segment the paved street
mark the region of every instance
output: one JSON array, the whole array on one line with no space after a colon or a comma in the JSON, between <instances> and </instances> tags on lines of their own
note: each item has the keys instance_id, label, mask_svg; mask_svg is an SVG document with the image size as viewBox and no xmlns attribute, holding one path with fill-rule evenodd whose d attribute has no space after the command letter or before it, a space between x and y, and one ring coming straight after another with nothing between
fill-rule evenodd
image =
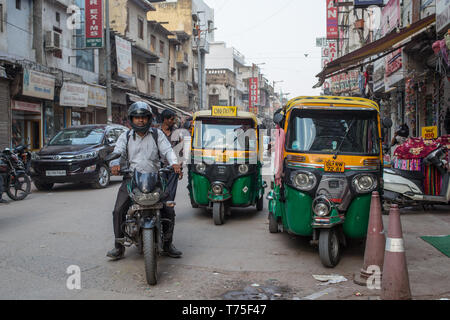
<instances>
[{"instance_id":1,"label":"paved street","mask_svg":"<svg viewBox=\"0 0 450 320\"><path fill-rule=\"evenodd\" d=\"M120 178L114 178L112 186L103 190L93 190L85 185L58 185L50 193L34 191L25 201L0 205L0 299L227 299L378 299L379 290L371 290L355 285L352 281L354 272L359 272L363 262L364 248L363 243L352 243L345 252L340 264L334 269L326 269L321 264L316 250L310 246L307 239L294 237L287 234L272 234L268 233L267 210L257 214L253 208L235 210L224 226L215 226L211 217L202 210L191 209L187 199L186 178L180 183L177 199L177 215L175 233L175 244L184 254L182 259L161 258L159 265L159 284L151 288L145 282L143 258L134 247L126 250L126 259L115 262L108 261L104 254L113 246L112 221L111 213ZM418 237L418 236L448 234L450 223L449 207L441 207L433 212L409 211L402 216L412 294L414 299L431 299L450 298L449 259ZM67 277L66 270L71 264L81 267L81 290L69 290L66 286ZM322 285L311 275L325 275L340 274L349 280L336 284ZM384 217L385 228L388 217Z\"/></svg>"}]
</instances>

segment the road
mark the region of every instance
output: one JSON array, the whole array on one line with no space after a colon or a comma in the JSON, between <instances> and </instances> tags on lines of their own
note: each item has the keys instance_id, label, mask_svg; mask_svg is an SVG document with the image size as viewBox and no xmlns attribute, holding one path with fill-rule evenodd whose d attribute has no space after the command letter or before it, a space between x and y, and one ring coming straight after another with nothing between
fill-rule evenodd
<instances>
[{"instance_id":1,"label":"road","mask_svg":"<svg viewBox=\"0 0 450 320\"><path fill-rule=\"evenodd\" d=\"M113 178L112 185L106 189L94 190L85 185L58 185L50 192L33 191L31 195L23 201L0 205L0 299L187 299L191 300L208 299L329 299L356 300L379 299L380 290L370 290L352 283L353 273L358 273L363 264L364 246L362 242L351 243L344 253L340 264L334 269L323 268L316 249L309 245L309 239L283 234L270 234L268 230L267 209L257 214L254 208L233 210L232 215L223 226L215 226L210 215L200 209L192 209L189 203L185 177L180 183L177 198L176 221L174 243L183 253L183 259L160 258L159 266L159 284L153 287L148 286L145 281L143 259L134 248L127 248L124 260L110 262L105 253L113 246L112 211L114 202L120 183L120 178ZM450 211L448 205L429 212L419 211L405 211L402 215L402 220L411 288L414 299L433 299L450 298L449 259L418 237L425 235L437 235L450 234ZM81 289L69 290L67 286L69 275L66 271L72 264L81 268ZM340 274L349 280L340 283L324 285L311 276ZM384 224L386 229L388 219L385 215Z\"/></svg>"}]
</instances>

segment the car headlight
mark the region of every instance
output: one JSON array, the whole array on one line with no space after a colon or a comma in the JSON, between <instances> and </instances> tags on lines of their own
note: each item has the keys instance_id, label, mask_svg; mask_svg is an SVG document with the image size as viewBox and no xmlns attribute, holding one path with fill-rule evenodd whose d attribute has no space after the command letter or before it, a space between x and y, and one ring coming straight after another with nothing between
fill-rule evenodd
<instances>
[{"instance_id":1,"label":"car headlight","mask_svg":"<svg viewBox=\"0 0 450 320\"><path fill-rule=\"evenodd\" d=\"M372 191L376 189L377 185L377 181L374 175L359 175L354 178L352 182L355 189L358 193L367 193Z\"/></svg>"},{"instance_id":2,"label":"car headlight","mask_svg":"<svg viewBox=\"0 0 450 320\"><path fill-rule=\"evenodd\" d=\"M243 165L240 165L238 169L240 174L247 174L249 170L249 166L245 164L241 164Z\"/></svg>"},{"instance_id":3,"label":"car headlight","mask_svg":"<svg viewBox=\"0 0 450 320\"><path fill-rule=\"evenodd\" d=\"M212 190L214 194L218 195L223 193L223 186L219 184L216 184L212 186Z\"/></svg>"},{"instance_id":4,"label":"car headlight","mask_svg":"<svg viewBox=\"0 0 450 320\"><path fill-rule=\"evenodd\" d=\"M313 211L317 216L321 217L325 217L329 215L331 211L332 206L330 201L325 197L324 196L320 196L314 200L312 205Z\"/></svg>"},{"instance_id":5,"label":"car headlight","mask_svg":"<svg viewBox=\"0 0 450 320\"><path fill-rule=\"evenodd\" d=\"M196 170L200 173L205 173L206 169L206 165L203 163L198 164L196 166Z\"/></svg>"},{"instance_id":6,"label":"car headlight","mask_svg":"<svg viewBox=\"0 0 450 320\"><path fill-rule=\"evenodd\" d=\"M291 176L292 183L293 183L295 187L303 191L309 191L311 190L315 187L317 183L317 179L315 175L309 172L294 172Z\"/></svg>"},{"instance_id":7,"label":"car headlight","mask_svg":"<svg viewBox=\"0 0 450 320\"><path fill-rule=\"evenodd\" d=\"M91 152L78 155L75 156L75 159L83 160L96 158L98 156L98 152L96 151L92 152Z\"/></svg>"}]
</instances>

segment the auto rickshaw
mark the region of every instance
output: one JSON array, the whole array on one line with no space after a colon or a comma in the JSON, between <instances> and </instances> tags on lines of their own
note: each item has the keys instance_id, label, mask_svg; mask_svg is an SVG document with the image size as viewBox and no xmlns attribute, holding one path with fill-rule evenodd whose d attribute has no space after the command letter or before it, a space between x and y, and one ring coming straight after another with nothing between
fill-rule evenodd
<instances>
[{"instance_id":1,"label":"auto rickshaw","mask_svg":"<svg viewBox=\"0 0 450 320\"><path fill-rule=\"evenodd\" d=\"M232 207L243 207L256 206L257 211L263 210L264 191L267 186L261 176L263 146L260 135L258 120L254 113L238 111L236 107L227 107L217 106L209 110L201 111L194 114L191 147L191 161L188 167L188 187L191 203L194 208L202 207L212 211L213 218L215 225L222 225L225 221L225 216L230 215Z\"/></svg>"},{"instance_id":2,"label":"auto rickshaw","mask_svg":"<svg viewBox=\"0 0 450 320\"><path fill-rule=\"evenodd\" d=\"M340 259L342 247L346 245L346 240L366 238L372 191L381 191L382 163L381 133L379 107L375 102L362 98L321 96L319 97L300 97L290 100L285 107L274 115L274 121L277 126L277 147L275 159L275 173L272 188L267 197L269 201L269 232L274 233L282 231L301 236L312 236L312 245L318 245L321 262L326 267L335 267Z\"/></svg>"}]
</instances>

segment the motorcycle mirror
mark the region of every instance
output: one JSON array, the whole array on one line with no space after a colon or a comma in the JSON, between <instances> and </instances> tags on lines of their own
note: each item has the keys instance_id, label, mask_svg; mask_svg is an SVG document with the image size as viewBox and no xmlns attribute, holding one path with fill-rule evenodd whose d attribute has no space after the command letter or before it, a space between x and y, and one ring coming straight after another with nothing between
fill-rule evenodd
<instances>
[{"instance_id":1,"label":"motorcycle mirror","mask_svg":"<svg viewBox=\"0 0 450 320\"><path fill-rule=\"evenodd\" d=\"M386 117L387 118L383 118L382 123L383 127L388 128L388 129L392 128L393 124L392 120L391 119Z\"/></svg>"},{"instance_id":2,"label":"motorcycle mirror","mask_svg":"<svg viewBox=\"0 0 450 320\"><path fill-rule=\"evenodd\" d=\"M107 140L108 145L111 145L115 143L115 142L114 138L110 137L108 137Z\"/></svg>"},{"instance_id":3,"label":"motorcycle mirror","mask_svg":"<svg viewBox=\"0 0 450 320\"><path fill-rule=\"evenodd\" d=\"M281 127L282 122L283 122L284 117L285 116L280 113L276 113L273 118L273 122L277 125L279 125Z\"/></svg>"}]
</instances>

